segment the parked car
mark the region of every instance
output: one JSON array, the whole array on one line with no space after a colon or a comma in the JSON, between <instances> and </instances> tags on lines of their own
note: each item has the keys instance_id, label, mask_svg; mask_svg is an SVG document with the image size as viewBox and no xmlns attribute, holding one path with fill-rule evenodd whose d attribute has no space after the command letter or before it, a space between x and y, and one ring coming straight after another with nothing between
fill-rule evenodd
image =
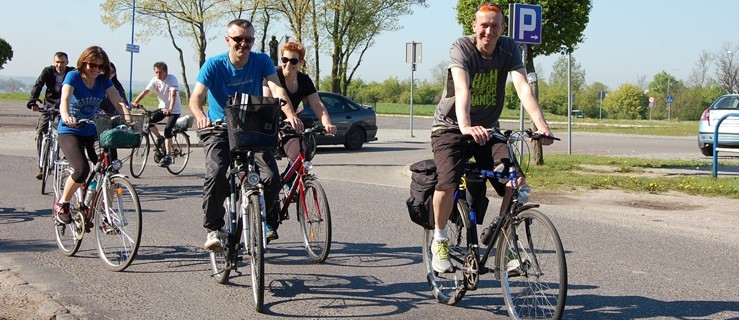
<instances>
[{"instance_id":1,"label":"parked car","mask_svg":"<svg viewBox=\"0 0 739 320\"><path fill-rule=\"evenodd\" d=\"M713 148L715 127L719 119L727 114L735 113L739 113L739 94L729 94L721 96L714 101L709 108L704 111L699 122L698 135L698 145L702 155L713 156ZM722 122L719 128L718 141L718 147L736 148L739 153L739 117L729 117Z\"/></svg>"},{"instance_id":2,"label":"parked car","mask_svg":"<svg viewBox=\"0 0 739 320\"><path fill-rule=\"evenodd\" d=\"M572 117L575 118L584 118L584 112L581 110L572 110Z\"/></svg>"},{"instance_id":3,"label":"parked car","mask_svg":"<svg viewBox=\"0 0 739 320\"><path fill-rule=\"evenodd\" d=\"M337 133L333 136L323 135L317 137L317 145L326 145L343 144L347 150L359 150L365 142L375 141L378 128L376 124L376 112L369 107L360 104L346 97L339 94L327 92L318 92L319 97L323 103L328 112L332 122L337 128ZM304 103L304 110L299 114L299 118L303 121L306 127L310 126L314 123L320 124L320 120L314 113L310 105Z\"/></svg>"}]
</instances>

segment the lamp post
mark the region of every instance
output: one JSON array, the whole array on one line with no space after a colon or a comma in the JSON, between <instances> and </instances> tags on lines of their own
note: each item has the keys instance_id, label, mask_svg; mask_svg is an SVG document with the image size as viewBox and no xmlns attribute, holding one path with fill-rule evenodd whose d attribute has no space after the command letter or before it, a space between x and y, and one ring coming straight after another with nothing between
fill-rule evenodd
<instances>
[{"instance_id":1,"label":"lamp post","mask_svg":"<svg viewBox=\"0 0 739 320\"><path fill-rule=\"evenodd\" d=\"M572 94L571 71L571 50L566 47L561 47L564 51L568 58L567 66L568 90L568 112L567 110L568 116L568 155L572 155L572 126L571 128L572 120Z\"/></svg>"},{"instance_id":2,"label":"lamp post","mask_svg":"<svg viewBox=\"0 0 739 320\"><path fill-rule=\"evenodd\" d=\"M668 75L667 93L666 102L667 106L668 120L672 119L671 118L671 110L672 98L670 94L671 75L668 72L667 77ZM672 70L678 70L681 68L677 67L676 68L672 68Z\"/></svg>"},{"instance_id":3,"label":"lamp post","mask_svg":"<svg viewBox=\"0 0 739 320\"><path fill-rule=\"evenodd\" d=\"M729 57L729 84L729 88L728 93L734 93L733 82L735 75L735 74L732 67L732 63L733 53L731 50L727 50L727 54Z\"/></svg>"}]
</instances>

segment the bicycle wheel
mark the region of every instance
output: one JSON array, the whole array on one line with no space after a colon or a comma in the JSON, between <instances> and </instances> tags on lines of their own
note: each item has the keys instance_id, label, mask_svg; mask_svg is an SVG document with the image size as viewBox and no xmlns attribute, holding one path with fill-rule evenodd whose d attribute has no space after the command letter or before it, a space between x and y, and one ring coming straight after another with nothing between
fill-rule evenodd
<instances>
[{"instance_id":1,"label":"bicycle wheel","mask_svg":"<svg viewBox=\"0 0 739 320\"><path fill-rule=\"evenodd\" d=\"M561 319L564 309L567 291L567 272L565 256L559 235L551 221L541 211L529 209L518 214L516 220L505 228L497 240L496 268L499 272L500 281L507 310L512 319ZM514 249L517 243L518 250Z\"/></svg>"},{"instance_id":2,"label":"bicycle wheel","mask_svg":"<svg viewBox=\"0 0 739 320\"><path fill-rule=\"evenodd\" d=\"M131 153L131 157L129 166L131 175L135 178L139 178L143 172L145 168L150 150L150 141L149 136L147 132L141 133L142 137L141 145L137 148L132 149Z\"/></svg>"},{"instance_id":3,"label":"bicycle wheel","mask_svg":"<svg viewBox=\"0 0 739 320\"><path fill-rule=\"evenodd\" d=\"M238 239L234 237L235 231L241 229L242 223L241 217L239 216L236 230L232 230L230 221L227 221L222 230L228 235L228 239L226 243L224 243L225 247L224 250L211 250L209 254L212 272L212 276L217 283L222 284L226 283L229 279L231 268L233 262L229 261L230 253L230 247L237 247L235 246L231 246L231 241L237 241ZM230 198L228 198L224 201L224 205L226 208L226 213L230 212Z\"/></svg>"},{"instance_id":4,"label":"bicycle wheel","mask_svg":"<svg viewBox=\"0 0 739 320\"><path fill-rule=\"evenodd\" d=\"M452 212L445 228L449 241L449 256L454 268L454 272L450 273L439 273L433 270L432 265L432 258L433 254L431 247L434 235L434 230L423 229L423 259L427 274L427 279L432 288L434 295L439 302L450 305L454 305L460 301L464 296L466 292L466 288L464 282L465 275L461 268L467 251L467 246L468 242L466 226L469 222L461 218L468 216L468 208L466 204L463 200L458 200L457 205L458 211Z\"/></svg>"},{"instance_id":5,"label":"bicycle wheel","mask_svg":"<svg viewBox=\"0 0 739 320\"><path fill-rule=\"evenodd\" d=\"M245 240L248 244L248 253L250 257L251 277L255 310L261 312L264 300L264 260L263 223L260 208L259 196L255 194L248 195L248 203L241 206L242 210L247 209L246 213L249 225L249 232L245 233ZM242 189L242 200L246 193Z\"/></svg>"},{"instance_id":6,"label":"bicycle wheel","mask_svg":"<svg viewBox=\"0 0 739 320\"><path fill-rule=\"evenodd\" d=\"M81 244L81 239L78 239L75 235L75 223L65 224L59 222L52 218L54 224L54 228L57 245L66 256L73 256L78 251ZM56 203L61 195L67 178L72 174L72 168L65 168L58 176L58 183L60 190L54 193L59 195L54 197L54 203ZM81 200L79 197L80 192L78 191L70 203L70 212L75 213L79 211L78 205ZM52 216L54 214L52 209Z\"/></svg>"},{"instance_id":7,"label":"bicycle wheel","mask_svg":"<svg viewBox=\"0 0 739 320\"><path fill-rule=\"evenodd\" d=\"M39 155L41 163L41 170L42 174L41 185L41 195L45 194L45 191L47 180L49 174L50 166L54 164L50 162L51 153L50 138L46 135L44 135L41 150L41 154Z\"/></svg>"},{"instance_id":8,"label":"bicycle wheel","mask_svg":"<svg viewBox=\"0 0 739 320\"><path fill-rule=\"evenodd\" d=\"M97 195L92 209L95 219L95 230L98 247L98 253L106 268L112 271L121 271L127 268L135 257L140 244L142 223L142 218L139 199L135 190L131 183L123 177L115 176L110 178L107 184ZM104 198L107 193L107 204Z\"/></svg>"},{"instance_id":9,"label":"bicycle wheel","mask_svg":"<svg viewBox=\"0 0 739 320\"><path fill-rule=\"evenodd\" d=\"M172 140L171 153L172 161L170 165L166 167L171 174L176 175L182 172L185 168L189 160L190 152L190 144L189 137L183 132L179 131L173 136Z\"/></svg>"},{"instance_id":10,"label":"bicycle wheel","mask_svg":"<svg viewBox=\"0 0 739 320\"><path fill-rule=\"evenodd\" d=\"M324 261L330 252L332 233L331 219L330 210L325 192L318 180L309 179L304 182L304 190L305 198L300 200L297 205L298 211L298 219L300 223L307 254L312 261L316 263L320 263Z\"/></svg>"}]
</instances>

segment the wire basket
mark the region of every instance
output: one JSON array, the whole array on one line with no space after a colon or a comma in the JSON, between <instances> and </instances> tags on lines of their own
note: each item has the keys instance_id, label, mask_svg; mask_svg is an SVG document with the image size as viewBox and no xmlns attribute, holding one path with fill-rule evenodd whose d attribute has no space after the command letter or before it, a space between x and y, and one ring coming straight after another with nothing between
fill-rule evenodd
<instances>
[{"instance_id":1,"label":"wire basket","mask_svg":"<svg viewBox=\"0 0 739 320\"><path fill-rule=\"evenodd\" d=\"M278 138L280 115L280 104L279 99L267 97L251 96L238 93L229 99L229 104L224 111L226 118L228 131L229 145L232 152L241 153L248 151L264 151L273 150L278 147Z\"/></svg>"}]
</instances>

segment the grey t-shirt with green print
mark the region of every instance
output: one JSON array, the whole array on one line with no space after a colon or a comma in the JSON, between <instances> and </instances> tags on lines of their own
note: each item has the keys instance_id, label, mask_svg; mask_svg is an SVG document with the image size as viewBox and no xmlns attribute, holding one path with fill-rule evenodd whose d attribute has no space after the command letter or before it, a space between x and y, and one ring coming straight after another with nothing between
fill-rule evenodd
<instances>
[{"instance_id":1,"label":"grey t-shirt with green print","mask_svg":"<svg viewBox=\"0 0 739 320\"><path fill-rule=\"evenodd\" d=\"M464 69L469 73L470 81L471 107L470 112L472 126L482 126L499 128L499 118L503 108L507 76L509 72L523 67L520 50L513 39L505 36L499 38L491 59L484 58L476 48L474 36L467 36L458 39L453 44L450 51L450 65L448 69L446 83L441 99L436 109L433 123L432 130L445 129L459 129L455 109L455 92L453 80L450 70L455 67Z\"/></svg>"}]
</instances>

